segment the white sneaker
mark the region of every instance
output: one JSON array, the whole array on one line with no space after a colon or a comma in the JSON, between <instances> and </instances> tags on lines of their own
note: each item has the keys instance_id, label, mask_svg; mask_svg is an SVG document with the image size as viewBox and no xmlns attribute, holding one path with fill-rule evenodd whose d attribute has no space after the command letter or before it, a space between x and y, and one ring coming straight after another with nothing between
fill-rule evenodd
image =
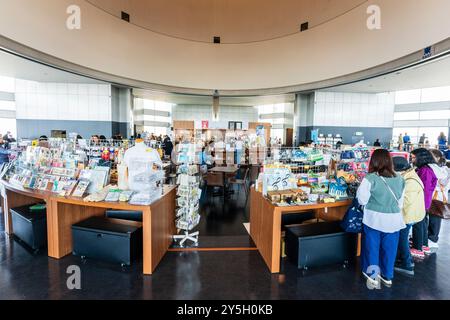
<instances>
[{"instance_id":1,"label":"white sneaker","mask_svg":"<svg viewBox=\"0 0 450 320\"><path fill-rule=\"evenodd\" d=\"M438 249L439 247L438 243L436 242L434 242L430 240L428 240L428 247L431 249Z\"/></svg>"},{"instance_id":2,"label":"white sneaker","mask_svg":"<svg viewBox=\"0 0 450 320\"><path fill-rule=\"evenodd\" d=\"M392 280L389 280L380 275L378 275L378 278L381 283L387 287L391 287L392 285Z\"/></svg>"},{"instance_id":3,"label":"white sneaker","mask_svg":"<svg viewBox=\"0 0 450 320\"><path fill-rule=\"evenodd\" d=\"M367 279L366 281L366 285L369 290L377 289L381 289L380 281L378 278L378 277L375 279L371 278L369 275L364 272L362 272L363 276Z\"/></svg>"}]
</instances>

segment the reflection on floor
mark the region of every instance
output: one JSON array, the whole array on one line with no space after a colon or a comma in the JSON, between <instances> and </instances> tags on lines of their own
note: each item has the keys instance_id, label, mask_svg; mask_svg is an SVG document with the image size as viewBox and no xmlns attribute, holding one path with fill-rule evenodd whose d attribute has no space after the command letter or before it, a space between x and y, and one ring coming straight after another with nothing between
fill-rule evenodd
<instances>
[{"instance_id":1,"label":"reflection on floor","mask_svg":"<svg viewBox=\"0 0 450 320\"><path fill-rule=\"evenodd\" d=\"M120 266L89 260L83 264L78 257L70 255L60 260L51 259L47 257L45 250L35 255L26 250L22 245L8 237L0 229L0 299L387 299L450 299L450 221L443 221L439 251L422 262L416 262L416 275L412 277L396 275L392 289L368 290L358 270L358 263L352 264L345 270L341 265L309 270L306 274L296 269L294 265L287 261L283 261L281 274L270 274L258 251L193 252L171 252L166 255L152 276L141 275L142 263L137 261L128 269L122 270ZM78 265L81 269L81 290L69 290L65 284L69 275L65 272L70 265ZM3 222L0 218L0 228L3 228Z\"/></svg>"},{"instance_id":2,"label":"reflection on floor","mask_svg":"<svg viewBox=\"0 0 450 320\"><path fill-rule=\"evenodd\" d=\"M213 196L213 189L211 188L208 193L203 195L200 204L200 211L201 219L199 224L194 231L200 231L198 248L216 248L253 247L255 246L243 224L249 222L249 201L246 202L245 192L236 192L225 199L221 196ZM175 245L172 247L176 248L179 246ZM189 241L186 246L189 247Z\"/></svg>"}]
</instances>

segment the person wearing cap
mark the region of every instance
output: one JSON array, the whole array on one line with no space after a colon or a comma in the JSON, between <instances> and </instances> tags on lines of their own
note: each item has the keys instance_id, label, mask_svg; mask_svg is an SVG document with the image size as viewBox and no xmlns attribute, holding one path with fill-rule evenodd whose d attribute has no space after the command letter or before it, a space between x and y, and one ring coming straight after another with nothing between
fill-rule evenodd
<instances>
[{"instance_id":1,"label":"person wearing cap","mask_svg":"<svg viewBox=\"0 0 450 320\"><path fill-rule=\"evenodd\" d=\"M393 157L394 169L396 172L401 174L405 181L404 201L403 204L402 212L406 228L400 230L396 264L394 270L400 273L411 275L414 275L414 265L409 246L409 232L414 224L423 220L426 214L424 196L424 186L422 181L414 169L404 157Z\"/></svg>"}]
</instances>

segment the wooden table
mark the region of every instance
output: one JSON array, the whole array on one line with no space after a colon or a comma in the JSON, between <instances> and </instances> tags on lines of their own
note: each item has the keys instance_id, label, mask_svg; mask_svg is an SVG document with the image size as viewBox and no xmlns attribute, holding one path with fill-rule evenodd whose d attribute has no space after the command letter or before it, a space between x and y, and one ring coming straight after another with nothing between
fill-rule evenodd
<instances>
[{"instance_id":1,"label":"wooden table","mask_svg":"<svg viewBox=\"0 0 450 320\"><path fill-rule=\"evenodd\" d=\"M223 173L223 178L224 184L226 187L227 183L227 175L236 174L236 173L239 169L239 167L237 166L226 166L222 167L215 167L209 170L212 172Z\"/></svg>"},{"instance_id":2,"label":"wooden table","mask_svg":"<svg viewBox=\"0 0 450 320\"><path fill-rule=\"evenodd\" d=\"M250 197L250 234L271 273L280 273L281 245L281 229L282 215L296 213L302 214L308 211L314 211L316 217L327 221L337 221L342 220L348 207L351 203L351 200L340 201L326 204L325 203L283 207L274 205L259 192L252 187Z\"/></svg>"},{"instance_id":3,"label":"wooden table","mask_svg":"<svg viewBox=\"0 0 450 320\"><path fill-rule=\"evenodd\" d=\"M175 208L176 186L164 186L164 192L161 198L148 206L131 205L127 203L85 202L80 198L72 197L60 197L48 191L29 190L22 187L13 185L3 180L0 183L4 191L2 204L5 221L5 230L9 235L13 234L10 209L16 207L33 204L40 202L45 202L47 206L47 225L48 247L48 256L57 259L64 257L72 252L72 236L71 225L93 216L103 216L107 209L122 210L134 210L143 212L143 274L152 274L156 267L167 251L172 242L172 236L176 233L175 222Z\"/></svg>"},{"instance_id":4,"label":"wooden table","mask_svg":"<svg viewBox=\"0 0 450 320\"><path fill-rule=\"evenodd\" d=\"M226 166L222 167L218 166L211 169L210 170L211 172L215 172L222 173L223 175L223 181L225 190L228 190L228 182L227 175L236 174L236 173L239 169L239 167L237 166ZM227 194L227 192L224 192L224 194ZM224 199L225 201L225 196Z\"/></svg>"},{"instance_id":5,"label":"wooden table","mask_svg":"<svg viewBox=\"0 0 450 320\"><path fill-rule=\"evenodd\" d=\"M215 167L211 169L210 170L210 171L215 172L222 172L224 174L231 174L235 173L239 170L238 166L226 166L222 167Z\"/></svg>"}]
</instances>

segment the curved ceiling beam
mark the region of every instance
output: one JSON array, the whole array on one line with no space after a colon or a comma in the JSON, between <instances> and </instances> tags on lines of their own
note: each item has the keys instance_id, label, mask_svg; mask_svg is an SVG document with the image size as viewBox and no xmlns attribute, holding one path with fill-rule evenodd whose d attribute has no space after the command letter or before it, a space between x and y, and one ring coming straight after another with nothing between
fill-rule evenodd
<instances>
[{"instance_id":1,"label":"curved ceiling beam","mask_svg":"<svg viewBox=\"0 0 450 320\"><path fill-rule=\"evenodd\" d=\"M358 8L335 20L303 33L285 38L260 43L237 45L194 43L158 35L121 21L81 0L48 0L44 2L21 0L0 0L0 6L6 10L0 10L0 39L3 48L28 58L85 76L138 88L189 94L212 95L216 89L223 95L235 96L246 95L269 95L302 91L344 84L389 72L420 61L422 57L421 50L431 43L440 43L435 48L435 54L443 54L448 48L446 40L450 35L450 21L447 16L450 6L449 0L433 0L433 6L420 0L376 0L382 11L382 29L371 32L366 26L367 14L365 8ZM67 18L66 7L75 4L79 5L82 13L82 28L78 30L67 30L65 22Z\"/></svg>"},{"instance_id":2,"label":"curved ceiling beam","mask_svg":"<svg viewBox=\"0 0 450 320\"><path fill-rule=\"evenodd\" d=\"M384 75L433 61L441 58L450 55L450 38L432 46L433 56L424 59L423 51L418 51L409 55L391 62L355 73L327 80L294 86L267 89L251 90L223 90L219 92L221 96L239 97L246 96L265 96L306 92L348 84ZM126 78L98 71L57 58L15 42L0 35L0 50L13 54L18 56L50 67L69 72L92 79L108 82L114 85L146 90L158 91L167 93L207 96L211 96L215 93L211 90L195 89L161 85Z\"/></svg>"}]
</instances>

